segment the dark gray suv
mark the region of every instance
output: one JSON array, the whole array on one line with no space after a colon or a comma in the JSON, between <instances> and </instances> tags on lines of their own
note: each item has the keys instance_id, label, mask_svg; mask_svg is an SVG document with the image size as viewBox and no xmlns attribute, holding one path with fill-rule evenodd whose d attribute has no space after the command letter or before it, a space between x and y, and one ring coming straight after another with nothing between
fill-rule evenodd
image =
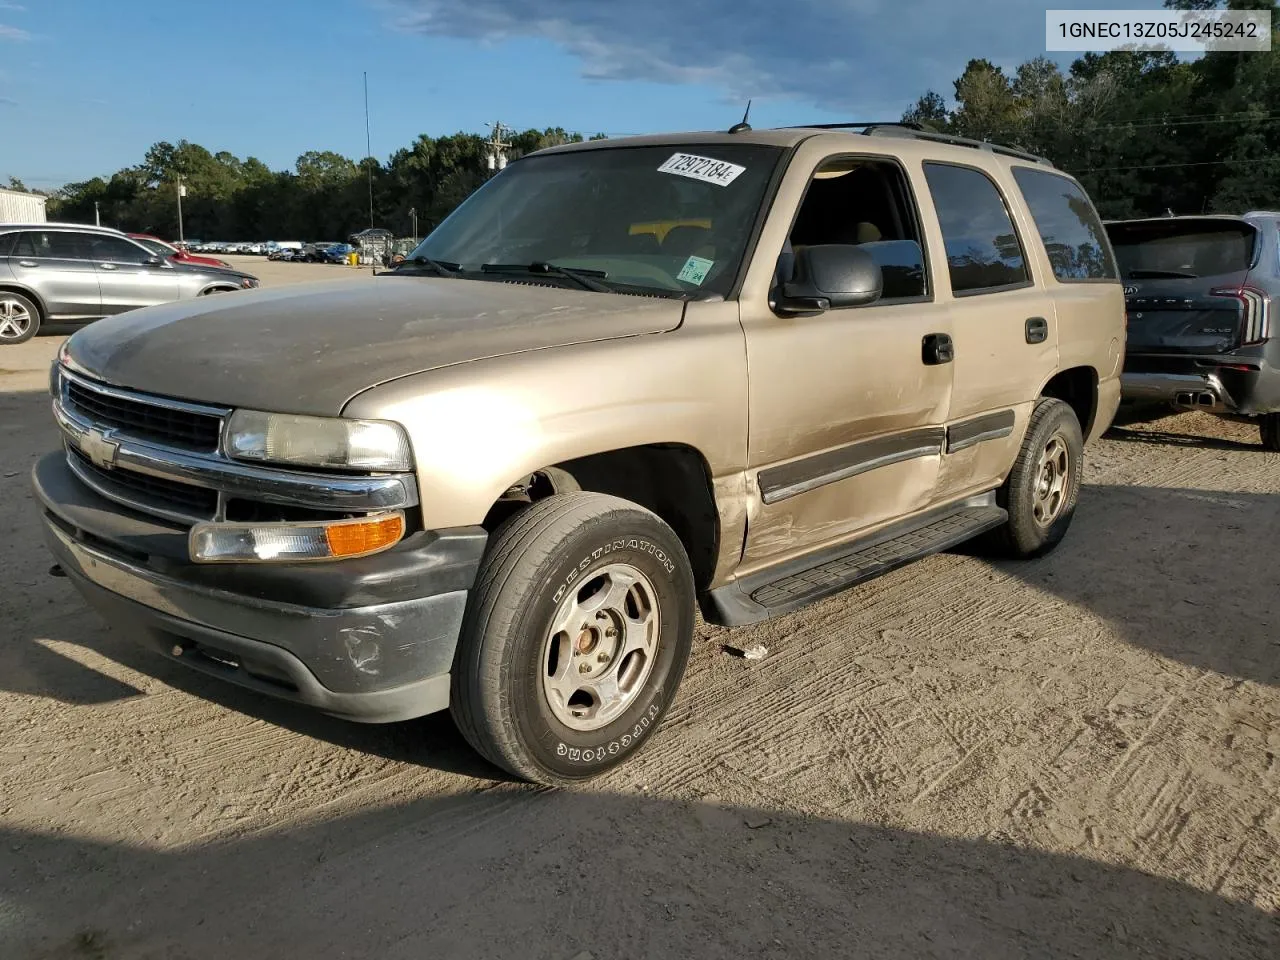
<instances>
[{"instance_id":1,"label":"dark gray suv","mask_svg":"<svg viewBox=\"0 0 1280 960\"><path fill-rule=\"evenodd\" d=\"M1182 216L1110 222L1106 226L1125 286L1128 329L1121 393L1127 402L1164 401L1177 410L1199 410L1257 422L1264 448L1280 452L1280 331L1275 330L1275 315L1280 299L1280 212L1257 211L1241 215Z\"/></svg>"},{"instance_id":2,"label":"dark gray suv","mask_svg":"<svg viewBox=\"0 0 1280 960\"><path fill-rule=\"evenodd\" d=\"M39 223L35 224L0 224L0 344L22 343L35 335L42 323L90 321L140 307L258 286L257 278L239 271L177 263L157 255L117 230L73 224Z\"/></svg>"}]
</instances>

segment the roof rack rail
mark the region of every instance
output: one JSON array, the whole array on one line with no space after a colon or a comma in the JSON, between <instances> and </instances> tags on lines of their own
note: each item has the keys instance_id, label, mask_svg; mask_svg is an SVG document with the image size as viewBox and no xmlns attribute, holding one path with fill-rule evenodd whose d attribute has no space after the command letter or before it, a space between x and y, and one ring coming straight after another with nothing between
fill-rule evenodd
<instances>
[{"instance_id":1,"label":"roof rack rail","mask_svg":"<svg viewBox=\"0 0 1280 960\"><path fill-rule=\"evenodd\" d=\"M1053 166L1052 161L1035 154L999 144L930 131L919 124L903 121L879 122L822 123L816 124L798 125L790 129L801 129L805 128L837 130L859 130L864 135L898 137L924 140L984 150L1029 161L1048 166Z\"/></svg>"}]
</instances>

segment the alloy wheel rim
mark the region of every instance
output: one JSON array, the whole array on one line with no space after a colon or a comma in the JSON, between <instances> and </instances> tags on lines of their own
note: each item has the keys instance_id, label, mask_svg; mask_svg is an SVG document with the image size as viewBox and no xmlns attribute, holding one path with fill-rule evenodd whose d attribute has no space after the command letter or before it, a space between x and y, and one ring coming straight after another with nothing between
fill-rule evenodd
<instances>
[{"instance_id":1,"label":"alloy wheel rim","mask_svg":"<svg viewBox=\"0 0 1280 960\"><path fill-rule=\"evenodd\" d=\"M630 564L616 562L591 573L578 589L564 595L557 609L542 650L541 669L543 691L549 708L559 722L576 732L590 732L608 725L634 704L654 666L660 640L660 612L656 591L647 576Z\"/></svg>"},{"instance_id":2,"label":"alloy wheel rim","mask_svg":"<svg viewBox=\"0 0 1280 960\"><path fill-rule=\"evenodd\" d=\"M1036 481L1033 502L1033 515L1036 523L1042 527L1050 526L1061 514L1065 505L1072 466L1068 446L1061 434L1054 434L1045 445L1037 461Z\"/></svg>"},{"instance_id":3,"label":"alloy wheel rim","mask_svg":"<svg viewBox=\"0 0 1280 960\"><path fill-rule=\"evenodd\" d=\"M30 328L32 321L31 312L17 300L9 298L0 299L0 339L12 340L23 336Z\"/></svg>"}]
</instances>

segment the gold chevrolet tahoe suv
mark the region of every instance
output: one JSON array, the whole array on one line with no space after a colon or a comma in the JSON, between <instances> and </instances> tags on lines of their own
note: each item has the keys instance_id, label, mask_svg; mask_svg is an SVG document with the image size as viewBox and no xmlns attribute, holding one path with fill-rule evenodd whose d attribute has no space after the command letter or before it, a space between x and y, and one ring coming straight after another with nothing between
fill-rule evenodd
<instances>
[{"instance_id":1,"label":"gold chevrolet tahoe suv","mask_svg":"<svg viewBox=\"0 0 1280 960\"><path fill-rule=\"evenodd\" d=\"M568 145L518 159L476 191L393 272L146 308L98 322L69 338L51 372L52 407L64 444L32 472L55 565L106 618L175 660L234 683L355 720L384 723L450 708L465 738L490 761L520 777L553 784L585 779L621 762L645 743L677 695L697 617L733 627L781 615L916 559L981 535L1008 557L1040 556L1064 537L1079 496L1084 442L1106 430L1117 408L1125 327L1124 299L1106 234L1082 186L1040 157L893 124L755 131L743 124L726 133L663 135Z\"/></svg>"}]
</instances>

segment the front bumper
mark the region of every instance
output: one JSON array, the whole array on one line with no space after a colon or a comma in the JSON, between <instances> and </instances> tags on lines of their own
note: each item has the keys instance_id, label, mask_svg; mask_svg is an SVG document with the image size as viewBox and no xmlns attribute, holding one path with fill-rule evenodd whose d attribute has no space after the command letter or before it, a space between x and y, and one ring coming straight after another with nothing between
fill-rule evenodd
<instances>
[{"instance_id":1,"label":"front bumper","mask_svg":"<svg viewBox=\"0 0 1280 960\"><path fill-rule=\"evenodd\" d=\"M33 467L33 488L44 509L44 537L58 564L89 603L126 634L195 669L271 696L312 706L328 714L370 723L401 720L445 709L449 701L449 676L467 598L488 537L481 528L415 534L393 550L360 559L328 563L200 565L186 559L186 529L156 522L103 499L76 480L62 453L51 453Z\"/></svg>"}]
</instances>

